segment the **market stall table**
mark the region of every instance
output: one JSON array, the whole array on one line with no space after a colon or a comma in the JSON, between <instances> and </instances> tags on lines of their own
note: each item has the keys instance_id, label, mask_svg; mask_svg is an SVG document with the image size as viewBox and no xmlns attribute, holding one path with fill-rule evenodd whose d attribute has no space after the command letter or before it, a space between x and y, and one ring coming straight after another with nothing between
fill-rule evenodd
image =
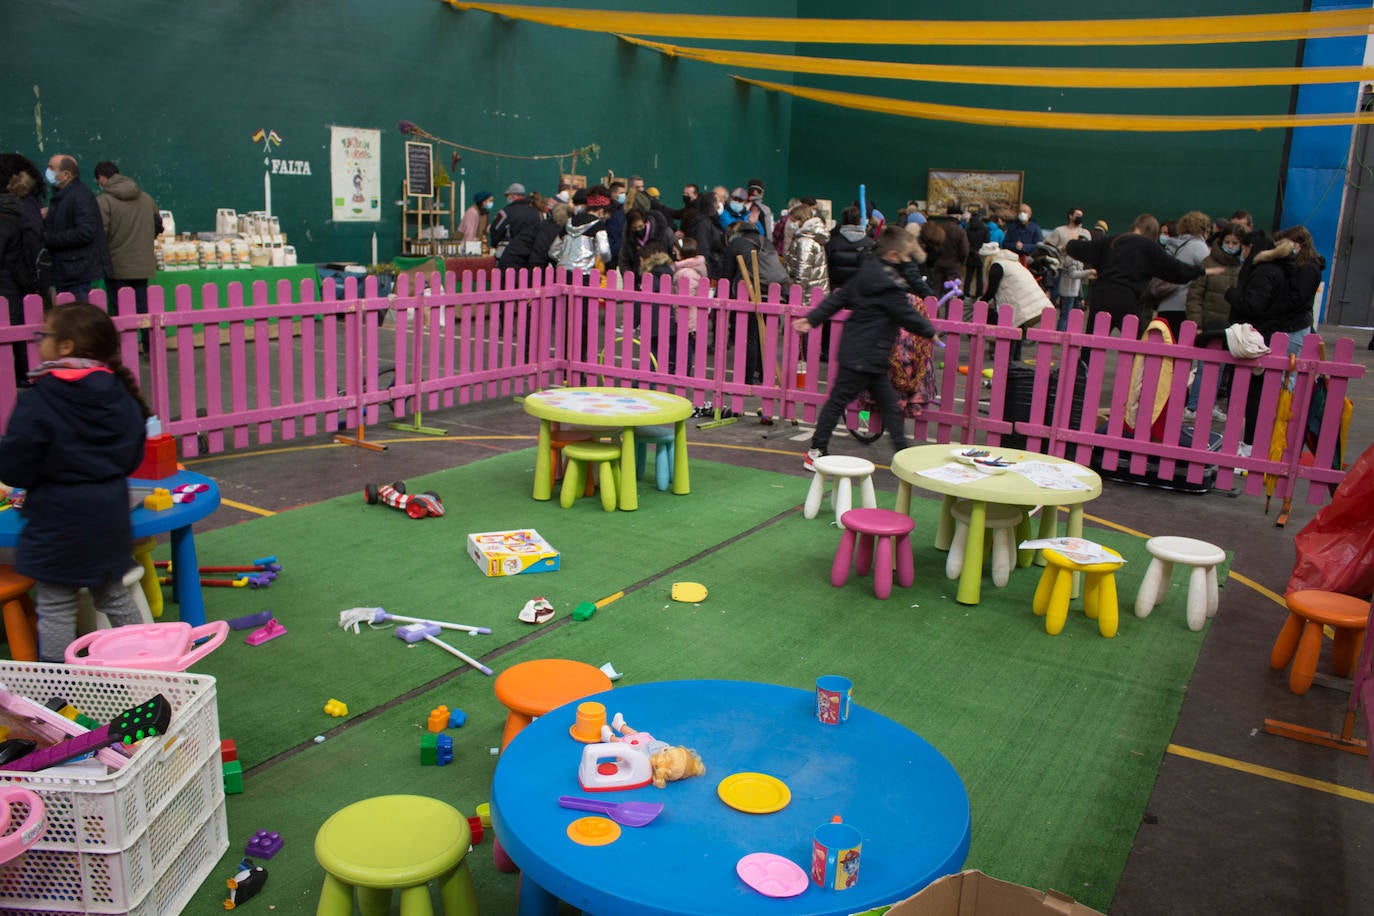
<instances>
[{"instance_id":1,"label":"market stall table","mask_svg":"<svg viewBox=\"0 0 1374 916\"><path fill-rule=\"evenodd\" d=\"M910 512L911 486L941 494L943 498L935 541L936 549L948 550L955 530L951 509L958 500L968 500L970 504L969 534L956 597L961 604L976 605L980 602L986 511L988 503L1026 507L1041 506L1039 538L1056 537L1058 506L1069 506L1066 534L1071 537L1082 537L1084 504L1101 494L1101 478L1090 469L1061 458L1009 448L989 448L989 454L1022 464L1037 462L1052 466L1081 486L1073 489L1054 489L1038 485L1026 476L1011 469L995 474L972 471L977 476L967 481L942 480L923 474L956 462L953 453L976 446L948 443L917 446L902 450L892 457L891 470L900 480L896 504L897 511Z\"/></svg>"},{"instance_id":2,"label":"market stall table","mask_svg":"<svg viewBox=\"0 0 1374 916\"><path fill-rule=\"evenodd\" d=\"M523 404L527 413L540 419L540 423L532 497L537 500L549 500L552 495L550 444L552 423L621 430L622 434L619 508L630 511L638 508L634 427L674 423L674 465L672 492L680 495L690 493L686 431L686 421L694 411L691 402L677 395L644 389L608 387L548 388L525 397Z\"/></svg>"},{"instance_id":3,"label":"market stall table","mask_svg":"<svg viewBox=\"0 0 1374 916\"><path fill-rule=\"evenodd\" d=\"M705 680L657 682L618 688L563 706L537 719L513 739L498 760L491 797L493 824L506 851L523 872L519 912L525 916L557 913L559 899L594 916L754 916L767 913L847 916L901 900L963 865L972 835L968 797L958 773L932 745L900 724L856 704L843 725L824 725L817 720L815 691L749 682ZM667 742L696 749L707 772L656 788L582 793L577 773L584 746L569 736L579 702L602 702L609 717L621 712L626 723ZM753 852L775 853L809 871L813 831L837 815L864 835L857 884L840 892L809 883L797 897L771 899L751 890L736 873L736 862ZM568 838L567 827L584 814L558 806L559 795L593 796L599 800L662 803L665 810L647 826L623 828L615 841L605 846L582 846ZM790 801L773 813L751 813L728 806L718 794L718 784L733 774L753 772L775 777L790 790Z\"/></svg>"},{"instance_id":4,"label":"market stall table","mask_svg":"<svg viewBox=\"0 0 1374 916\"><path fill-rule=\"evenodd\" d=\"M277 304L277 284L279 280L291 280L293 294L298 294L301 280L319 280L319 275L315 264L297 264L299 265L275 267L269 266L244 269L227 269L158 271L149 282L149 288L160 287L164 290L164 302L168 311L175 309L175 291L178 286L185 285L191 287L191 309L198 310L203 308L202 297L205 284L212 284L218 288L218 300L220 308L228 305L227 291L230 284L237 283L243 286L245 304L252 304L252 284L261 281L267 283L267 304Z\"/></svg>"},{"instance_id":5,"label":"market stall table","mask_svg":"<svg viewBox=\"0 0 1374 916\"><path fill-rule=\"evenodd\" d=\"M206 619L192 526L215 511L220 506L220 493L215 480L200 474L182 470L169 478L154 481L129 478L129 487L170 489L182 485L205 485L209 489L195 494L193 501L173 504L171 508L155 512L141 506L131 511L132 535L135 540L167 532L171 533L173 598L179 605L179 620L194 626L204 625ZM24 523L22 510L9 509L0 513L0 547L15 547ZM191 570L188 576L178 575L178 570Z\"/></svg>"}]
</instances>

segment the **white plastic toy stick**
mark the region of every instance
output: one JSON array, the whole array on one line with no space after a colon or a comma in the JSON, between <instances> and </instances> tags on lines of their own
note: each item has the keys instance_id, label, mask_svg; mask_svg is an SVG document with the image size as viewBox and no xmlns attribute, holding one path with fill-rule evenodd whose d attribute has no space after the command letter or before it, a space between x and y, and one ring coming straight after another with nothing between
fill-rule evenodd
<instances>
[{"instance_id":1,"label":"white plastic toy stick","mask_svg":"<svg viewBox=\"0 0 1374 916\"><path fill-rule=\"evenodd\" d=\"M428 623L420 622L397 628L395 636L408 643L415 643L422 639L437 646L488 676L494 675L492 669L436 637L439 630L438 626Z\"/></svg>"},{"instance_id":2,"label":"white plastic toy stick","mask_svg":"<svg viewBox=\"0 0 1374 916\"><path fill-rule=\"evenodd\" d=\"M488 634L492 632L490 628L452 623L392 614L379 607L363 608L365 607L346 609L340 613L339 626L344 629L352 629L355 634L359 632L360 623L375 625L390 621L397 621L406 623L423 624L440 628L466 632L472 634Z\"/></svg>"}]
</instances>

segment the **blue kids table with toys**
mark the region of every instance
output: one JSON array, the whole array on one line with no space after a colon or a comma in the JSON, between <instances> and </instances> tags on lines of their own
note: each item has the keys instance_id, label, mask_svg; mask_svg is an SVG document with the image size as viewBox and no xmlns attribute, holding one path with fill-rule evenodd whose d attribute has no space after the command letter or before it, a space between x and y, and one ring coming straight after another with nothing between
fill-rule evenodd
<instances>
[{"instance_id":1,"label":"blue kids table with toys","mask_svg":"<svg viewBox=\"0 0 1374 916\"><path fill-rule=\"evenodd\" d=\"M156 512L141 506L130 510L133 540L171 532L173 598L179 605L178 616L180 620L193 626L202 626L206 621L206 617L192 526L215 511L221 502L218 486L211 478L193 472L181 470L167 479L152 481L129 478L130 488L149 489L156 487L170 489L184 485L199 485L207 488L194 494L193 500L173 504L170 508ZM24 522L21 509L10 508L0 512L0 547L16 547ZM191 575L183 577L177 574L176 570L192 570Z\"/></svg>"},{"instance_id":2,"label":"blue kids table with toys","mask_svg":"<svg viewBox=\"0 0 1374 916\"><path fill-rule=\"evenodd\" d=\"M815 691L759 683L706 680L658 682L617 688L564 706L536 719L512 740L497 762L491 799L493 824L505 851L522 870L520 916L557 914L559 899L594 916L747 916L795 914L848 916L907 898L940 877L960 870L969 849L971 824L967 792L956 770L933 746L907 728L855 703L846 723L826 725L817 720ZM665 786L584 793L577 772L584 746L570 735L579 702L602 702L609 718L619 711L627 724L668 743L696 749L706 772ZM789 898L766 897L749 887L736 873L736 862L751 853L775 853L809 871L813 831L837 815L863 833L858 882L847 890L827 890L809 881L804 892ZM618 838L603 846L580 845L569 838L568 827L585 814L558 806L560 795L664 804L664 811L645 827L622 827ZM717 793L722 780L736 773L763 773L782 781L791 798L773 813L750 813L728 806Z\"/></svg>"}]
</instances>

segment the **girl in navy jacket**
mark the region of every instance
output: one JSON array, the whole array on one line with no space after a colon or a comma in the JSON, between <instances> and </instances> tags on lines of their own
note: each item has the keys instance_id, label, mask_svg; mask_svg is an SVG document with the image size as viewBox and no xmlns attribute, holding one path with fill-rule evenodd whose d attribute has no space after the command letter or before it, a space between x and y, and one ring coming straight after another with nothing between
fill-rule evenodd
<instances>
[{"instance_id":1,"label":"girl in navy jacket","mask_svg":"<svg viewBox=\"0 0 1374 916\"><path fill-rule=\"evenodd\" d=\"M126 478L138 467L143 456L147 410L132 375L119 358L117 333L106 312L89 303L75 302L56 306L48 313L39 343L40 365L29 374L34 384L20 396L0 444L0 481L28 490L22 510L26 522L17 547L15 570L37 581L36 600L39 628L39 654L42 661L62 662L67 645L74 639L78 589L88 587L97 609L108 615L112 626L139 622L139 613L121 580L132 564L132 539Z\"/></svg>"}]
</instances>

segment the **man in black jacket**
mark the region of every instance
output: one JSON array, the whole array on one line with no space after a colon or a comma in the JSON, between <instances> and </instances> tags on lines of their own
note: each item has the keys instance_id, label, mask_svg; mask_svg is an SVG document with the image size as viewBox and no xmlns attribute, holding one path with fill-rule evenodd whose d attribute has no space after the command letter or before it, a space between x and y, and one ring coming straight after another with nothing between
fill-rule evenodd
<instances>
[{"instance_id":1,"label":"man in black jacket","mask_svg":"<svg viewBox=\"0 0 1374 916\"><path fill-rule=\"evenodd\" d=\"M913 259L914 239L902 229L892 226L882 229L875 246L875 256L864 260L857 274L839 290L831 294L804 317L795 320L794 329L805 335L841 309L850 309L840 341L839 370L831 382L830 395L820 412L804 465L814 470L814 460L826 454L830 437L846 406L865 390L873 396L897 452L908 447L904 419L887 371L899 328L929 339L939 339L933 325L911 305L909 297L914 290L907 278Z\"/></svg>"},{"instance_id":2,"label":"man in black jacket","mask_svg":"<svg viewBox=\"0 0 1374 916\"><path fill-rule=\"evenodd\" d=\"M489 235L492 248L498 251L498 266L502 269L528 267L535 233L542 216L527 199L525 187L519 183L511 183L504 193L508 203L493 220Z\"/></svg>"},{"instance_id":3,"label":"man in black jacket","mask_svg":"<svg viewBox=\"0 0 1374 916\"><path fill-rule=\"evenodd\" d=\"M53 261L53 284L57 292L68 292L80 300L88 299L94 280L113 275L113 267L107 245L103 223L93 192L79 180L80 170L75 158L64 154L56 154L50 158L46 178L55 188L45 219L44 239Z\"/></svg>"}]
</instances>

